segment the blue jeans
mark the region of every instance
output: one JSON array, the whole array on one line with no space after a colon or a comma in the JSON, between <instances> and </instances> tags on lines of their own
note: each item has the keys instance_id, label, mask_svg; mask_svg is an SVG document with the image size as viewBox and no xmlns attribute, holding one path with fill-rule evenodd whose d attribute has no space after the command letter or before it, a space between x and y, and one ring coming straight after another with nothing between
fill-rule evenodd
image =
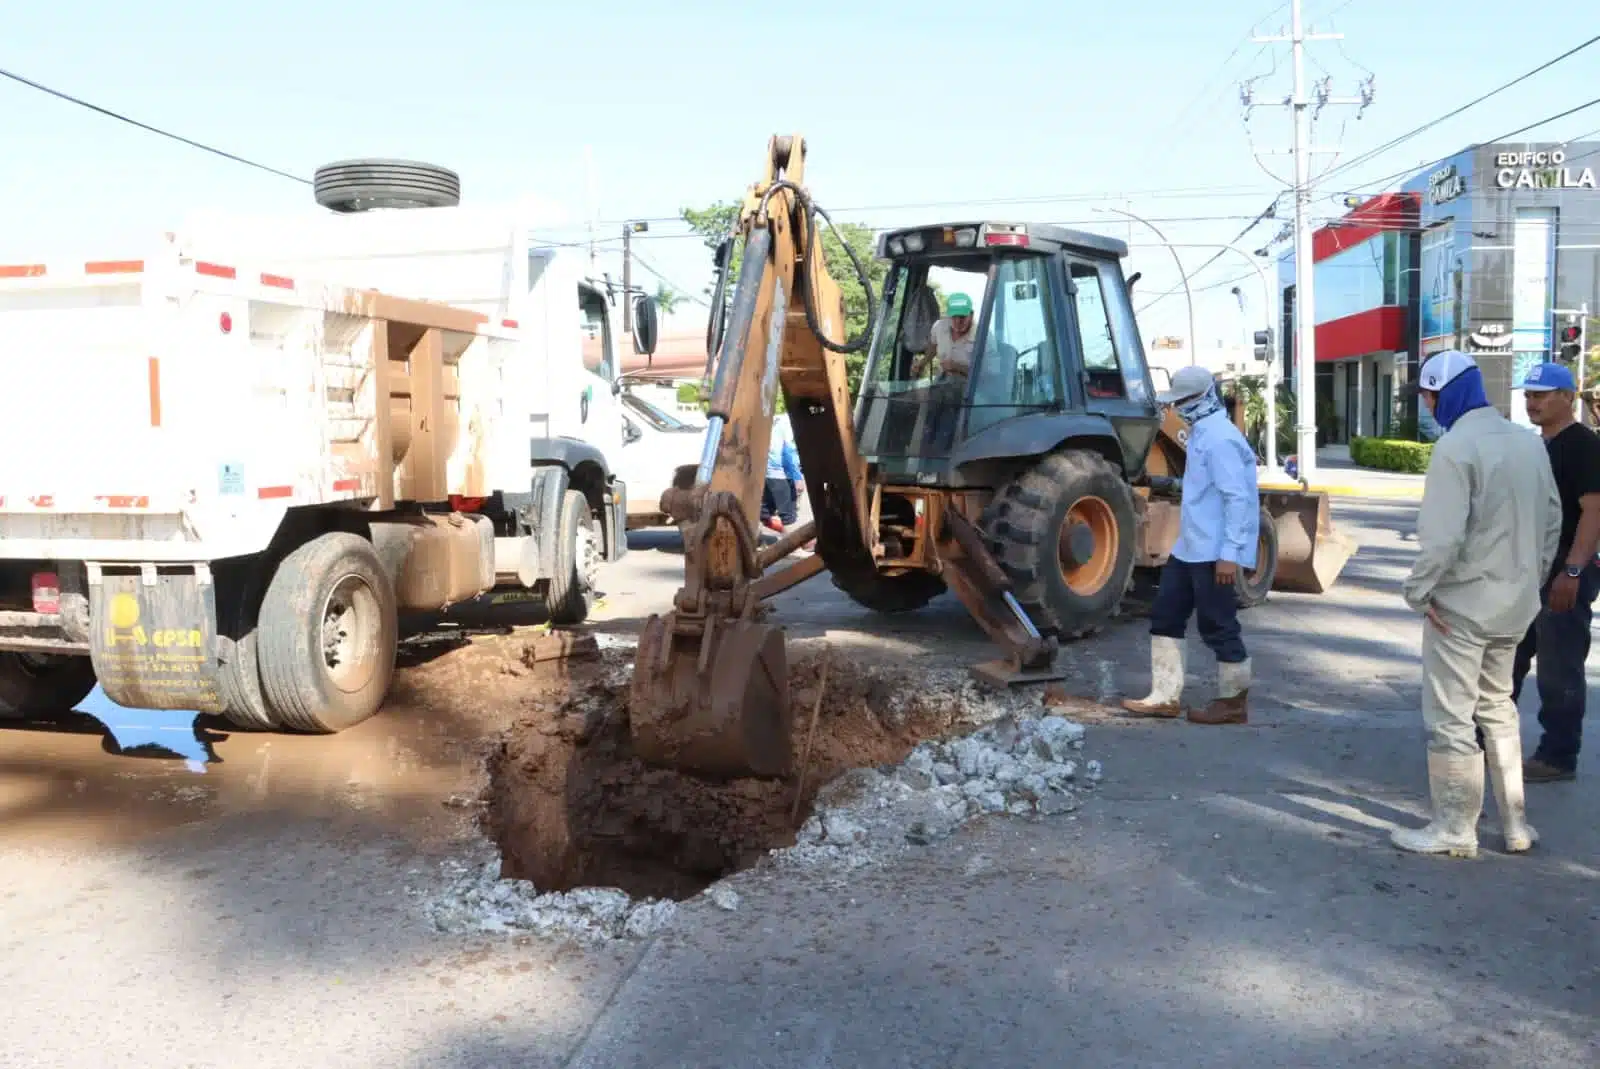
<instances>
[{"instance_id":1,"label":"blue jeans","mask_svg":"<svg viewBox=\"0 0 1600 1069\"><path fill-rule=\"evenodd\" d=\"M1532 663L1537 660L1536 681L1540 699L1539 722L1544 732L1534 756L1564 770L1574 769L1581 744L1582 721L1585 715L1587 686L1585 663L1589 652L1593 604L1600 589L1600 570L1590 564L1579 579L1579 593L1573 609L1559 614L1548 610L1549 582L1540 593L1544 607L1517 649L1513 672L1513 702L1518 699Z\"/></svg>"},{"instance_id":2,"label":"blue jeans","mask_svg":"<svg viewBox=\"0 0 1600 1069\"><path fill-rule=\"evenodd\" d=\"M1237 594L1235 587L1216 583L1214 562L1187 562L1171 556L1163 568L1151 615L1151 635L1178 639L1184 639L1189 616L1196 615L1200 636L1221 663L1238 663L1248 659L1238 618Z\"/></svg>"}]
</instances>

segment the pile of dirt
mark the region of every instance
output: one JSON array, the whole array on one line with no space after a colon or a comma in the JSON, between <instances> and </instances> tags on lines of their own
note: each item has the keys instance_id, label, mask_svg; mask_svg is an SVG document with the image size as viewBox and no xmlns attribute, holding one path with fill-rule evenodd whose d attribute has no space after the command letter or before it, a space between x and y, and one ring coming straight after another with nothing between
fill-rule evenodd
<instances>
[{"instance_id":1,"label":"pile of dirt","mask_svg":"<svg viewBox=\"0 0 1600 1069\"><path fill-rule=\"evenodd\" d=\"M724 876L752 865L770 851L794 846L812 811L818 790L847 770L896 765L920 743L1010 715L1042 713L1037 694L999 695L979 690L964 671L868 662L830 650L824 639L790 641L789 650L791 698L795 712L795 776L782 780L709 781L646 765L631 755L625 704L634 650L608 643L592 678L575 683L566 700L540 705L514 724L491 761L486 830L502 849L503 877L529 881L539 892L562 892L580 888L615 888L645 899L685 899ZM819 711L814 740L803 763L813 707Z\"/></svg>"}]
</instances>

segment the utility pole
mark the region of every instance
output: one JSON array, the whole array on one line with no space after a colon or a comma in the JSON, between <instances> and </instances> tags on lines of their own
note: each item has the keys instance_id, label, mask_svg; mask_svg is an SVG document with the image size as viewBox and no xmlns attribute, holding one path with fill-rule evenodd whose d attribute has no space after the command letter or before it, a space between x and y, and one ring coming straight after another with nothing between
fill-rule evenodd
<instances>
[{"instance_id":1,"label":"utility pole","mask_svg":"<svg viewBox=\"0 0 1600 1069\"><path fill-rule=\"evenodd\" d=\"M1364 110L1372 101L1371 79L1364 83L1360 98L1336 98L1331 96L1328 78L1318 84L1314 100L1307 93L1304 50L1306 41L1339 40L1343 34L1308 34L1304 32L1301 0L1291 0L1291 28L1288 36L1254 37L1255 43L1291 43L1293 74L1293 94L1281 104L1292 108L1295 207L1294 232L1295 286L1295 358L1298 476L1308 482L1316 473L1314 261L1310 209L1313 192L1309 166L1311 154L1338 151L1334 146L1313 147L1310 142L1313 102L1318 113L1326 105L1358 105Z\"/></svg>"},{"instance_id":2,"label":"utility pole","mask_svg":"<svg viewBox=\"0 0 1600 1069\"><path fill-rule=\"evenodd\" d=\"M626 334L632 331L632 309L633 305L631 279L631 237L634 232L648 232L648 221L634 221L624 224L622 235L623 241L623 329Z\"/></svg>"}]
</instances>

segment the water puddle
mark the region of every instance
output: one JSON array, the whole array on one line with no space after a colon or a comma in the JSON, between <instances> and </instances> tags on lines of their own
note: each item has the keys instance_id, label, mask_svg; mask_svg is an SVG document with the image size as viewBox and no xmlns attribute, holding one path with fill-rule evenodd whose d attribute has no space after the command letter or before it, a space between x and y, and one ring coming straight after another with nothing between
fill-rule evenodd
<instances>
[{"instance_id":1,"label":"water puddle","mask_svg":"<svg viewBox=\"0 0 1600 1069\"><path fill-rule=\"evenodd\" d=\"M208 764L221 762L213 746L225 736L205 730L199 724L199 714L193 711L132 708L120 706L107 697L99 685L72 711L92 717L105 726L118 756L180 760L191 773L204 774Z\"/></svg>"}]
</instances>

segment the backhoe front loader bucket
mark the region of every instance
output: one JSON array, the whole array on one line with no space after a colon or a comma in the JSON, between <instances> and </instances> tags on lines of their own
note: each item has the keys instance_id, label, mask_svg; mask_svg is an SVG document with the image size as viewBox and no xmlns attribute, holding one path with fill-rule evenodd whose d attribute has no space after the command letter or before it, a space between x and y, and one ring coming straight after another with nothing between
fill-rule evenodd
<instances>
[{"instance_id":1,"label":"backhoe front loader bucket","mask_svg":"<svg viewBox=\"0 0 1600 1069\"><path fill-rule=\"evenodd\" d=\"M1272 519L1278 538L1277 570L1272 589L1277 591L1322 594L1332 587L1358 546L1355 540L1332 526L1329 494L1319 491L1266 490L1260 493L1261 506Z\"/></svg>"}]
</instances>

